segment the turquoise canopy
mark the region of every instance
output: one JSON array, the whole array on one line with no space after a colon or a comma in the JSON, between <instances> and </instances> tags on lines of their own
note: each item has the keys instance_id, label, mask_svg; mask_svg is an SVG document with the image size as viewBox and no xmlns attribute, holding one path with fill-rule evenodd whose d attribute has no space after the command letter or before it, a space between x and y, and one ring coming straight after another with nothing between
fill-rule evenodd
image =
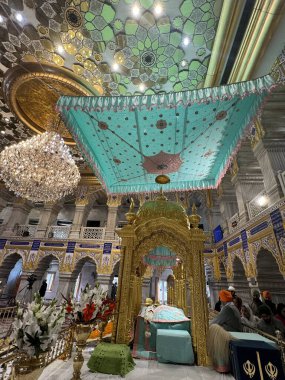
<instances>
[{"instance_id":1,"label":"turquoise canopy","mask_svg":"<svg viewBox=\"0 0 285 380\"><path fill-rule=\"evenodd\" d=\"M240 144L241 139L245 134L246 129L251 126L260 110L264 100L274 83L271 77L268 75L255 80L211 88L157 95L104 97L60 97L57 106L66 125L84 156L108 193L131 193L140 192L145 193L160 190L154 179L160 174L167 174L172 182L164 186L165 191L182 191L192 189L217 188Z\"/></svg>"}]
</instances>

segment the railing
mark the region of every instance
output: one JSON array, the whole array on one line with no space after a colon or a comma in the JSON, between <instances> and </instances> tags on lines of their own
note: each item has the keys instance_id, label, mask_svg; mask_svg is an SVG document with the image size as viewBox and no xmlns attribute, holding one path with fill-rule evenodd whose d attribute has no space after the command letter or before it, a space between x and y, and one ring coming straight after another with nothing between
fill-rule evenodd
<instances>
[{"instance_id":1,"label":"railing","mask_svg":"<svg viewBox=\"0 0 285 380\"><path fill-rule=\"evenodd\" d=\"M61 240L62 239L68 239L71 227L72 226L49 226L46 233L46 237L52 239L57 239Z\"/></svg>"},{"instance_id":2,"label":"railing","mask_svg":"<svg viewBox=\"0 0 285 380\"><path fill-rule=\"evenodd\" d=\"M230 233L234 231L239 225L239 221L240 222L238 213L234 214L229 220L229 221L228 225Z\"/></svg>"},{"instance_id":3,"label":"railing","mask_svg":"<svg viewBox=\"0 0 285 380\"><path fill-rule=\"evenodd\" d=\"M85 239L99 240L103 240L105 236L105 228L99 227L81 227L80 238Z\"/></svg>"},{"instance_id":4,"label":"railing","mask_svg":"<svg viewBox=\"0 0 285 380\"><path fill-rule=\"evenodd\" d=\"M55 360L60 359L65 360L70 358L72 353L74 333L74 329L71 325L69 327L62 329L55 344L48 353L46 360L46 366ZM18 352L15 347L10 345L5 347L0 347L0 380L12 380L13 364L18 355Z\"/></svg>"},{"instance_id":5,"label":"railing","mask_svg":"<svg viewBox=\"0 0 285 380\"><path fill-rule=\"evenodd\" d=\"M254 327L250 327L246 324L243 323L243 326L246 327L247 330L258 334L263 336L275 342L278 346L281 352L281 356L283 364L284 367L285 365L285 341L283 337L281 332L277 330L276 332L276 336L273 336L262 331Z\"/></svg>"},{"instance_id":6,"label":"railing","mask_svg":"<svg viewBox=\"0 0 285 380\"><path fill-rule=\"evenodd\" d=\"M34 237L36 233L37 229L37 226L35 225L17 225L15 229L15 236L28 237Z\"/></svg>"},{"instance_id":7,"label":"railing","mask_svg":"<svg viewBox=\"0 0 285 380\"><path fill-rule=\"evenodd\" d=\"M15 306L13 307L4 307L0 308L0 339L1 339L5 338L12 324L13 320L14 319L17 307Z\"/></svg>"}]
</instances>

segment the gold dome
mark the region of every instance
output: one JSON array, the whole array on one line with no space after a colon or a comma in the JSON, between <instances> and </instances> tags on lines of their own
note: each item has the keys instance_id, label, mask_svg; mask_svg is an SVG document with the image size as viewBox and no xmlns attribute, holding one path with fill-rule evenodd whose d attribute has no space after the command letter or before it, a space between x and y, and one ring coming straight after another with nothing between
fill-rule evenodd
<instances>
[{"instance_id":1,"label":"gold dome","mask_svg":"<svg viewBox=\"0 0 285 380\"><path fill-rule=\"evenodd\" d=\"M160 194L155 200L145 202L140 208L137 213L135 224L137 225L147 221L157 219L163 217L181 225L188 227L189 225L188 218L186 213L184 209L181 205L177 203L172 201L168 201L164 195Z\"/></svg>"}]
</instances>

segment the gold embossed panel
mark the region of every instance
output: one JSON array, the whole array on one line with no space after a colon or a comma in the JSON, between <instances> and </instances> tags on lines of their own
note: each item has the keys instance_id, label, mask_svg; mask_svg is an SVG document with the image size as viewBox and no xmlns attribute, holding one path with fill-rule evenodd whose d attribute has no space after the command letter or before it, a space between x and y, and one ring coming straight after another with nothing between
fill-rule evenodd
<instances>
[{"instance_id":1,"label":"gold embossed panel","mask_svg":"<svg viewBox=\"0 0 285 380\"><path fill-rule=\"evenodd\" d=\"M85 83L68 70L49 65L39 65L32 63L25 63L25 65L20 67L17 66L7 71L4 78L3 87L5 97L16 115L22 122L33 130L39 133L49 130L55 121L56 114L55 107L58 98L63 95L74 96L85 96L94 95L94 91ZM58 131L68 144L74 145L75 143L62 122L58 127Z\"/></svg>"}]
</instances>

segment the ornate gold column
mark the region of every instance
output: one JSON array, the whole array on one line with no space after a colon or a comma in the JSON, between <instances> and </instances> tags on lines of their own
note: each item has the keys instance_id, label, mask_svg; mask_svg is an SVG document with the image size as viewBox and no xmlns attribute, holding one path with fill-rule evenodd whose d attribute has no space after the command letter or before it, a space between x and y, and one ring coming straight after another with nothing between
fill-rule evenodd
<instances>
[{"instance_id":1,"label":"ornate gold column","mask_svg":"<svg viewBox=\"0 0 285 380\"><path fill-rule=\"evenodd\" d=\"M201 217L196 214L196 208L194 204L192 208L192 213L189 217L190 224L194 227L190 229L190 237L189 245L192 252L193 259L192 274L192 279L190 279L190 283L192 292L192 302L193 318L195 322L192 331L194 334L195 349L197 354L197 364L204 366L208 363L206 340L208 328L208 312L206 298L205 278L204 267L204 260L203 253L205 237L203 230L199 229L198 226Z\"/></svg>"},{"instance_id":2,"label":"ornate gold column","mask_svg":"<svg viewBox=\"0 0 285 380\"><path fill-rule=\"evenodd\" d=\"M120 343L129 344L130 332L133 315L133 302L135 274L132 271L132 264L133 252L135 237L134 228L132 224L135 218L133 211L132 204L129 213L126 214L126 217L129 222L129 224L125 226L120 230L116 231L121 238L121 255L119 275L118 279L117 302L117 307L115 316L112 340L116 343Z\"/></svg>"}]
</instances>

